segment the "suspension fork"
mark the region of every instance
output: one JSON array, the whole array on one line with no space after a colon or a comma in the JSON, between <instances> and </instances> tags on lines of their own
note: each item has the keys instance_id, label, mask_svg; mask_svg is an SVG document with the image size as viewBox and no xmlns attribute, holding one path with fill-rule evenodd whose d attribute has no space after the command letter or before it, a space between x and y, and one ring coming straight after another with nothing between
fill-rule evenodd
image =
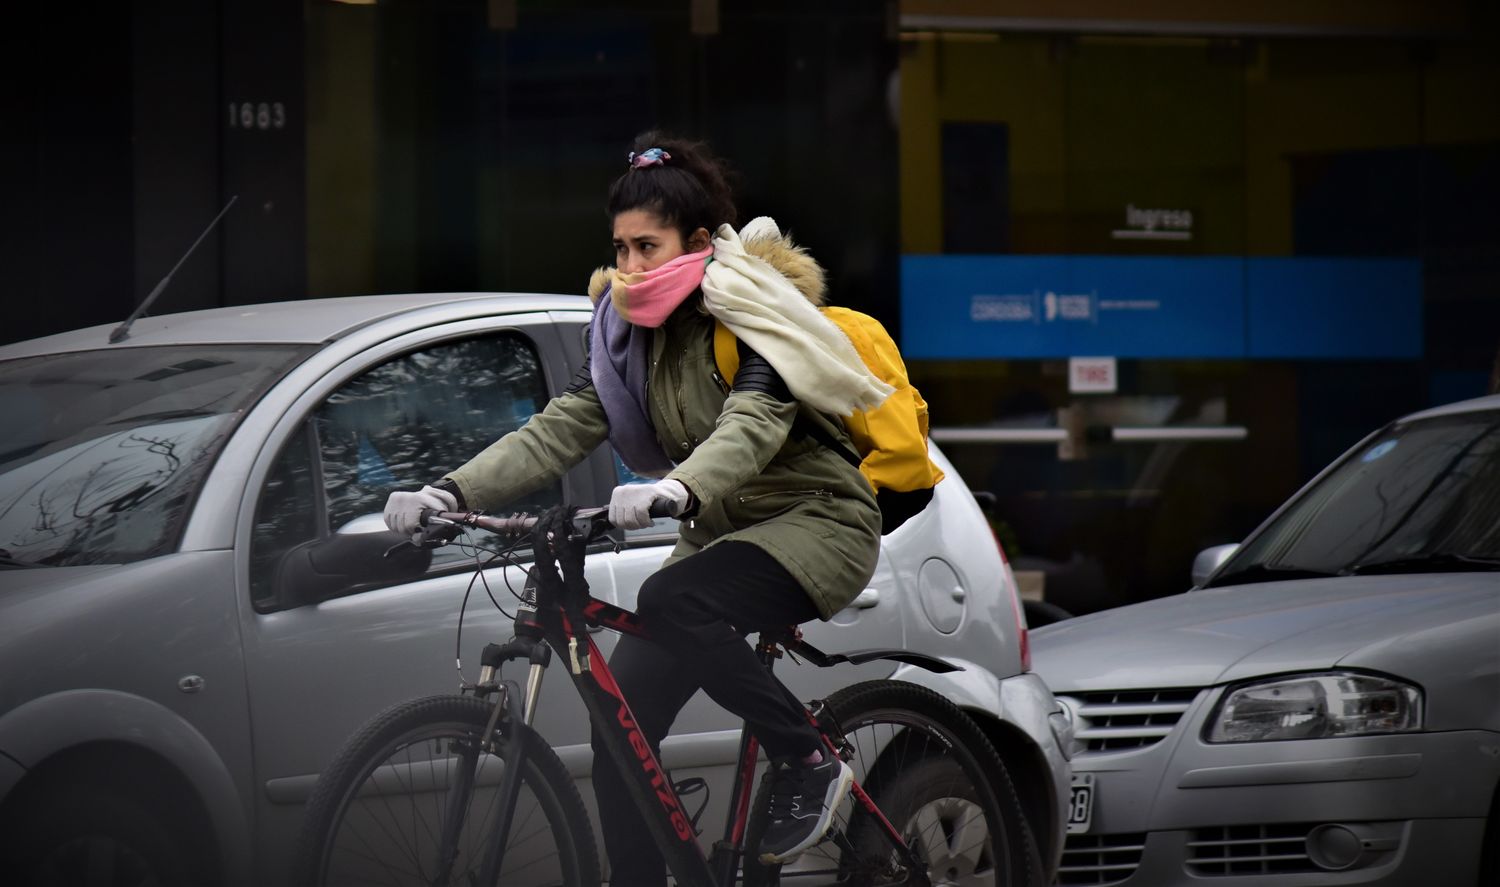
<instances>
[{"instance_id":1,"label":"suspension fork","mask_svg":"<svg viewBox=\"0 0 1500 887\"><path fill-rule=\"evenodd\" d=\"M482 653L479 681L475 688L476 698L485 699L496 693L502 694L493 706L485 726L478 737L459 748L459 762L454 773L454 783L449 792L439 842L434 887L447 887L458 852L459 835L465 820L464 813L471 801L476 781L480 756L489 748L498 729L502 710L513 709L518 690L514 682L497 680L498 671L504 662L525 655L523 647L513 642L504 646L488 644ZM513 710L510 723L515 723Z\"/></svg>"},{"instance_id":2,"label":"suspension fork","mask_svg":"<svg viewBox=\"0 0 1500 887\"><path fill-rule=\"evenodd\" d=\"M437 870L434 877L434 887L447 887L458 852L458 839L463 823L463 814L470 802L477 776L478 759L494 730L494 714L499 711L498 704L492 715L490 723L478 740L464 745L460 750L458 767L454 775L455 783L448 796L437 858Z\"/></svg>"},{"instance_id":3,"label":"suspension fork","mask_svg":"<svg viewBox=\"0 0 1500 887\"><path fill-rule=\"evenodd\" d=\"M505 645L488 645L482 655L479 688L482 693L500 689L503 695L494 708L482 739L481 748L489 742L497 727L497 718L503 709L508 723L512 725L502 758L505 768L500 787L494 799L491 814L495 825L482 862L480 884L495 884L501 868L522 777L522 764L531 735L530 727L535 715L545 670L551 659L551 649L545 641L533 607L523 604L516 616L516 638ZM496 681L496 675L505 662L524 658L530 663L524 697L515 681ZM444 845L445 857L449 846L445 828Z\"/></svg>"}]
</instances>

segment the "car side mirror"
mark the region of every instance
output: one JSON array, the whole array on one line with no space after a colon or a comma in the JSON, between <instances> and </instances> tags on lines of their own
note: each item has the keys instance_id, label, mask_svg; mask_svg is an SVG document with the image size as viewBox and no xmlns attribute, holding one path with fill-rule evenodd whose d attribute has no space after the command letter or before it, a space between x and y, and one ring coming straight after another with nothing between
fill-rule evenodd
<instances>
[{"instance_id":1,"label":"car side mirror","mask_svg":"<svg viewBox=\"0 0 1500 887\"><path fill-rule=\"evenodd\" d=\"M278 599L283 609L318 602L347 594L361 586L378 582L385 585L422 577L432 561L432 550L403 544L409 537L384 529L383 521L378 531L371 527L351 530L351 524L340 528L339 532L326 538L303 543L287 551L279 562L275 584Z\"/></svg>"},{"instance_id":2,"label":"car side mirror","mask_svg":"<svg viewBox=\"0 0 1500 887\"><path fill-rule=\"evenodd\" d=\"M383 514L377 512L356 517L338 528L337 533L343 535L363 534L378 532L386 532L388 529L385 523Z\"/></svg>"},{"instance_id":3,"label":"car side mirror","mask_svg":"<svg viewBox=\"0 0 1500 887\"><path fill-rule=\"evenodd\" d=\"M1202 587L1212 575L1221 566L1240 549L1240 543L1229 543L1210 547L1200 551L1193 561L1191 572L1192 583L1195 588Z\"/></svg>"}]
</instances>

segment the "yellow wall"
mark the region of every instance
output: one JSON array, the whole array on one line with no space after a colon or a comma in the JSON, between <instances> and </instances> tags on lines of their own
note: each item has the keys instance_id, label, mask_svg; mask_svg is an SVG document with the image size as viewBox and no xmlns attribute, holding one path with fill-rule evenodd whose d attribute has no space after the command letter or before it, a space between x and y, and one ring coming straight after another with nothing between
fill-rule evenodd
<instances>
[{"instance_id":1,"label":"yellow wall","mask_svg":"<svg viewBox=\"0 0 1500 887\"><path fill-rule=\"evenodd\" d=\"M1256 64L1247 70L1246 97L1247 164L1245 172L1249 222L1249 253L1283 255L1292 251L1292 185L1289 155L1413 146L1420 144L1420 76L1406 47L1391 43L1343 43L1332 46L1316 42L1285 41L1261 47Z\"/></svg>"},{"instance_id":2,"label":"yellow wall","mask_svg":"<svg viewBox=\"0 0 1500 887\"><path fill-rule=\"evenodd\" d=\"M1063 68L1050 60L1045 39L991 35L952 35L906 34L901 67L901 180L903 252L941 252L942 232L940 124L944 121L996 121L1013 123L1010 148L1012 217L1045 227L1061 225L1064 206L1065 102Z\"/></svg>"},{"instance_id":3,"label":"yellow wall","mask_svg":"<svg viewBox=\"0 0 1500 887\"><path fill-rule=\"evenodd\" d=\"M307 253L308 295L314 297L373 292L376 266L377 162L375 151L377 118L374 64L377 22L376 9L312 4L308 8L307 96L309 100L307 126Z\"/></svg>"},{"instance_id":4,"label":"yellow wall","mask_svg":"<svg viewBox=\"0 0 1500 887\"><path fill-rule=\"evenodd\" d=\"M1207 39L911 32L903 34L901 135L902 249L909 254L942 251L941 124L946 121L1005 122L1010 128L1012 252L1095 251L1101 244L1079 234L1108 226L1103 214L1119 212L1134 193L1160 195L1161 205L1188 205L1201 215L1197 251L1281 255L1292 251L1292 155L1500 140L1500 54L1465 44L1429 44L1423 55L1409 41L1281 39L1249 42L1242 61L1211 57ZM1071 236L1063 238L1064 219L1074 222Z\"/></svg>"}]
</instances>

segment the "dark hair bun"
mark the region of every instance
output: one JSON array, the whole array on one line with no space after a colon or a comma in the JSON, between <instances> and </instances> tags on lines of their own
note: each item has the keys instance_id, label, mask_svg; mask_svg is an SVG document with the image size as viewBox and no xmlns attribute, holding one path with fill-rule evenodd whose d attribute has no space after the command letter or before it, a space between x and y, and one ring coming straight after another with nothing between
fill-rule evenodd
<instances>
[{"instance_id":1,"label":"dark hair bun","mask_svg":"<svg viewBox=\"0 0 1500 887\"><path fill-rule=\"evenodd\" d=\"M630 149L635 155L659 147L671 156L660 164L632 166L611 184L607 202L607 214L611 219L623 212L640 209L656 213L665 224L676 226L685 240L700 226L712 234L720 224L737 224L738 219L729 182L730 172L724 162L714 155L706 143L675 137L653 129L638 136Z\"/></svg>"}]
</instances>

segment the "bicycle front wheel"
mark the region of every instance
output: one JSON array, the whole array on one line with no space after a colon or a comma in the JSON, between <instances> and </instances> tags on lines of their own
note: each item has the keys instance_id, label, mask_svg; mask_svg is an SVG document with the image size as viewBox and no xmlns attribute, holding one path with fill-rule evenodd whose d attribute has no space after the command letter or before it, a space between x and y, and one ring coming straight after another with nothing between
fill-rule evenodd
<instances>
[{"instance_id":1,"label":"bicycle front wheel","mask_svg":"<svg viewBox=\"0 0 1500 887\"><path fill-rule=\"evenodd\" d=\"M585 809L575 786L555 752L524 725L508 724L481 749L480 743L493 706L473 697L435 696L398 704L370 721L344 747L320 779L309 802L297 853L297 883L322 887L354 887L358 885L476 885L489 844L505 840L504 864L495 883L511 887L598 887L600 880L597 853ZM529 731L521 764L522 782L507 835L496 834L496 800L505 768L503 754L514 729Z\"/></svg>"},{"instance_id":2,"label":"bicycle front wheel","mask_svg":"<svg viewBox=\"0 0 1500 887\"><path fill-rule=\"evenodd\" d=\"M836 811L829 837L786 866L763 866L756 861L756 850L764 825L769 785L763 786L749 824L744 879L749 887L776 885L837 885L843 887L948 884L981 887L1034 887L1042 882L1042 866L1023 813L1003 762L981 729L951 702L923 687L899 681L877 680L848 687L828 698L822 719L838 726L845 738L844 753L856 777L880 811L877 817L849 798ZM879 818L884 817L912 850L914 859L903 858Z\"/></svg>"}]
</instances>

